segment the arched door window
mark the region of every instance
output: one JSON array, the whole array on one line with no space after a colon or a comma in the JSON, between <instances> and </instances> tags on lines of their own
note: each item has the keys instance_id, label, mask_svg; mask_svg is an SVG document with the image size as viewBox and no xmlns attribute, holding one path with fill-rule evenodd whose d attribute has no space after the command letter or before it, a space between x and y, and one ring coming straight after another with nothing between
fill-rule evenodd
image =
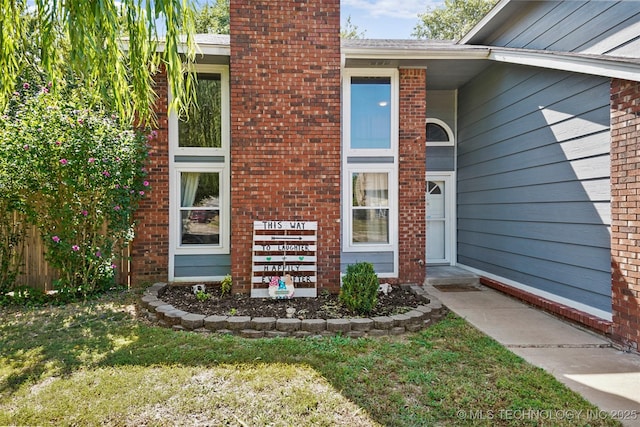
<instances>
[{"instance_id":1,"label":"arched door window","mask_svg":"<svg viewBox=\"0 0 640 427\"><path fill-rule=\"evenodd\" d=\"M453 133L447 124L441 120L433 118L426 119L426 142L428 146L451 146L455 145Z\"/></svg>"}]
</instances>

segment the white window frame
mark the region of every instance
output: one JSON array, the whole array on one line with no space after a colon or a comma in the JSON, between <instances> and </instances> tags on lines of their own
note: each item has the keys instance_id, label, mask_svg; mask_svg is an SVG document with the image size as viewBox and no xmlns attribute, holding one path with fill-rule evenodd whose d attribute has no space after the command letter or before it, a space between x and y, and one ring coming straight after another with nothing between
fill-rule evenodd
<instances>
[{"instance_id":1,"label":"white window frame","mask_svg":"<svg viewBox=\"0 0 640 427\"><path fill-rule=\"evenodd\" d=\"M170 178L170 238L173 243L173 255L193 254L195 255L218 254L228 254L230 247L230 198L228 170L223 163L179 163L172 168L172 175ZM185 245L181 244L181 230L182 232L180 197L181 185L180 174L184 172L219 173L219 186L220 192L219 196L220 226L220 239L218 245L193 244L189 245Z\"/></svg>"},{"instance_id":2,"label":"white window frame","mask_svg":"<svg viewBox=\"0 0 640 427\"><path fill-rule=\"evenodd\" d=\"M398 241L398 176L397 163L392 164L347 164L345 168L343 193L344 200L343 207L343 252L368 252L393 251L397 254L399 246ZM355 173L387 173L389 186L388 190L389 228L389 243L352 243L352 237L353 226L352 221L352 204L353 196L352 175Z\"/></svg>"},{"instance_id":3,"label":"white window frame","mask_svg":"<svg viewBox=\"0 0 640 427\"><path fill-rule=\"evenodd\" d=\"M169 259L169 281L215 280L215 277L195 277L175 278L175 255L205 255L230 254L231 218L230 175L230 101L229 68L224 65L195 65L195 72L208 74L215 73L220 74L222 95L221 104L221 147L217 148L187 147L179 147L178 117L175 111L170 111L168 119L169 153ZM181 245L180 176L181 172L200 172L205 173L216 172L220 174L219 184L220 188L220 240L218 245ZM206 157L223 157L223 162L207 161ZM190 157L188 161L182 162L176 161L176 156Z\"/></svg>"},{"instance_id":4,"label":"white window frame","mask_svg":"<svg viewBox=\"0 0 640 427\"><path fill-rule=\"evenodd\" d=\"M431 141L427 140L426 143L427 146L455 146L455 137L453 132L449 126L443 121L439 119L435 118L427 118L425 122L425 128L430 123L432 123L441 126L445 131L449 137L449 141Z\"/></svg>"},{"instance_id":5,"label":"white window frame","mask_svg":"<svg viewBox=\"0 0 640 427\"><path fill-rule=\"evenodd\" d=\"M179 123L178 116L175 111L171 111L168 117L170 149L170 155L187 156L228 156L230 149L230 97L229 68L225 65L195 65L195 72L205 74L220 74L221 78L221 147L217 148L213 147L209 148L203 147L180 147L178 139L178 129Z\"/></svg>"},{"instance_id":6,"label":"white window frame","mask_svg":"<svg viewBox=\"0 0 640 427\"><path fill-rule=\"evenodd\" d=\"M362 156L366 157L385 156L392 156L396 159L398 154L399 122L399 71L396 69L349 69L343 71L343 127L344 156ZM390 111L391 117L390 126L391 124L390 148L386 149L367 149L351 148L351 85L352 77L390 77L391 101L391 107Z\"/></svg>"}]
</instances>

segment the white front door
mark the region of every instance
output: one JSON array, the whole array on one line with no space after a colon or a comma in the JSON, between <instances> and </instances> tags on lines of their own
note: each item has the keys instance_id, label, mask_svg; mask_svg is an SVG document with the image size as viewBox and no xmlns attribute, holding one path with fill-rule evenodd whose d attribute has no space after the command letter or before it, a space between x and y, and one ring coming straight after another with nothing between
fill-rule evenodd
<instances>
[{"instance_id":1,"label":"white front door","mask_svg":"<svg viewBox=\"0 0 640 427\"><path fill-rule=\"evenodd\" d=\"M428 174L427 179L426 210L426 262L429 264L451 264L453 247L452 236L453 232L451 228L451 217L453 208L451 191L453 191L452 175L434 175Z\"/></svg>"}]
</instances>

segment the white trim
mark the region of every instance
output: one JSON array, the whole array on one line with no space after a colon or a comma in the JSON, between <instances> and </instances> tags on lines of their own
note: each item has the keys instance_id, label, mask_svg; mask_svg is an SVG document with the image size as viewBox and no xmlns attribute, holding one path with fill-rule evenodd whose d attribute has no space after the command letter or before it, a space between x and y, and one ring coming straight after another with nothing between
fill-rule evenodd
<instances>
[{"instance_id":1,"label":"white trim","mask_svg":"<svg viewBox=\"0 0 640 427\"><path fill-rule=\"evenodd\" d=\"M397 163L392 164L346 164L344 171L343 200L343 252L383 252L393 251L395 256L394 267L394 275L397 270L399 245L398 244L398 172ZM389 243L385 244L353 244L351 241L352 231L351 202L353 195L353 191L351 181L352 174L357 172L370 173L388 173L389 207Z\"/></svg>"},{"instance_id":2,"label":"white trim","mask_svg":"<svg viewBox=\"0 0 640 427\"><path fill-rule=\"evenodd\" d=\"M460 39L458 43L465 45L482 30L484 29L485 25L491 21L504 9L507 4L511 3L511 0L501 0L466 34Z\"/></svg>"},{"instance_id":3,"label":"white trim","mask_svg":"<svg viewBox=\"0 0 640 427\"><path fill-rule=\"evenodd\" d=\"M169 222L171 249L173 249L172 256L179 255L196 255L219 254L228 254L230 249L230 189L228 173L228 168L222 163L174 163L170 169L170 209ZM182 246L180 243L181 222L179 197L180 193L180 173L185 172L219 173L219 187L220 191L219 200L221 217L220 230L220 245L194 245Z\"/></svg>"},{"instance_id":4,"label":"white trim","mask_svg":"<svg viewBox=\"0 0 640 427\"><path fill-rule=\"evenodd\" d=\"M458 264L457 266L479 275L502 283L509 286L526 292L573 308L597 317L608 321L612 321L612 313L607 312L575 301L570 299L559 296L503 277L496 275L462 264Z\"/></svg>"},{"instance_id":5,"label":"white trim","mask_svg":"<svg viewBox=\"0 0 640 427\"><path fill-rule=\"evenodd\" d=\"M175 111L169 112L168 123L169 151L169 245L168 278L169 282L220 281L225 276L211 276L175 277L175 255L195 255L230 254L231 215L230 178L230 102L229 67L224 65L195 65L194 71L205 73L219 73L221 77L221 85L222 95L221 104L222 148L196 148L178 147L178 120ZM180 175L182 171L203 172L220 172L220 209L221 215L220 246L203 245L187 247L180 247ZM175 162L175 157L180 155L187 156L224 156L224 162L214 163L204 162ZM169 89L169 103L172 96Z\"/></svg>"},{"instance_id":6,"label":"white trim","mask_svg":"<svg viewBox=\"0 0 640 427\"><path fill-rule=\"evenodd\" d=\"M175 277L169 280L172 282L181 283L204 282L219 282L223 280L225 276L187 276L185 277Z\"/></svg>"},{"instance_id":7,"label":"white trim","mask_svg":"<svg viewBox=\"0 0 640 427\"><path fill-rule=\"evenodd\" d=\"M228 156L230 151L230 96L229 67L225 65L195 65L193 70L197 73L201 73L220 74L221 78L221 148L181 147L178 146L178 117L176 112L172 110L169 115L168 121L169 127L170 155L172 161L175 155L192 156ZM171 94L169 98L169 104L171 101Z\"/></svg>"},{"instance_id":8,"label":"white trim","mask_svg":"<svg viewBox=\"0 0 640 427\"><path fill-rule=\"evenodd\" d=\"M366 156L364 157L391 156L397 158L398 153L399 139L399 71L396 69L347 69L343 71L343 96L342 112L343 132L343 157ZM389 77L390 81L391 97L390 148L386 149L351 149L351 77Z\"/></svg>"},{"instance_id":9,"label":"white trim","mask_svg":"<svg viewBox=\"0 0 640 427\"><path fill-rule=\"evenodd\" d=\"M528 51L521 49L492 48L489 58L494 61L574 72L589 74L635 81L640 81L640 63L627 61L623 59L605 55L593 56L589 56L577 54L564 54L555 52L539 51Z\"/></svg>"},{"instance_id":10,"label":"white trim","mask_svg":"<svg viewBox=\"0 0 640 427\"><path fill-rule=\"evenodd\" d=\"M425 181L444 181L445 189L445 258L441 260L435 260L430 262L431 265L442 264L454 265L457 257L457 253L456 244L457 240L456 229L456 220L457 216L456 209L456 171L445 171L443 172L426 172ZM426 247L425 250L425 262L427 262L426 257ZM427 219L425 214L425 222Z\"/></svg>"},{"instance_id":11,"label":"white trim","mask_svg":"<svg viewBox=\"0 0 640 427\"><path fill-rule=\"evenodd\" d=\"M426 141L426 146L455 146L456 141L455 140L455 136L451 128L443 121L439 119L435 118L427 118L425 121L425 127L430 123L436 124L442 127L445 131L449 137L449 141Z\"/></svg>"},{"instance_id":12,"label":"white trim","mask_svg":"<svg viewBox=\"0 0 640 427\"><path fill-rule=\"evenodd\" d=\"M455 45L452 41L451 45L433 46L426 46L423 48L414 48L414 49L402 47L396 48L374 47L342 47L341 52L346 59L364 59L375 60L377 59L390 61L395 60L428 60L451 59L487 59L490 52L490 48L482 46L464 45L465 46Z\"/></svg>"}]
</instances>

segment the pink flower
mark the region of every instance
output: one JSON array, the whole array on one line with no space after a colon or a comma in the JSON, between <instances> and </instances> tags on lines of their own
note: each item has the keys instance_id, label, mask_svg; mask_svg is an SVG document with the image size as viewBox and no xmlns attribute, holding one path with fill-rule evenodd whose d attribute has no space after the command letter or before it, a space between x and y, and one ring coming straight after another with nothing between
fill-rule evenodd
<instances>
[{"instance_id":1,"label":"pink flower","mask_svg":"<svg viewBox=\"0 0 640 427\"><path fill-rule=\"evenodd\" d=\"M88 159L89 164L90 163L94 163L96 159L92 157Z\"/></svg>"},{"instance_id":2,"label":"pink flower","mask_svg":"<svg viewBox=\"0 0 640 427\"><path fill-rule=\"evenodd\" d=\"M62 145L61 144L61 142L59 141L55 141L55 145L58 146Z\"/></svg>"},{"instance_id":3,"label":"pink flower","mask_svg":"<svg viewBox=\"0 0 640 427\"><path fill-rule=\"evenodd\" d=\"M24 83L23 85L23 89L29 89L30 87L29 83Z\"/></svg>"},{"instance_id":4,"label":"pink flower","mask_svg":"<svg viewBox=\"0 0 640 427\"><path fill-rule=\"evenodd\" d=\"M110 177L110 173L109 172L105 170L105 171L102 172L103 176L108 177Z\"/></svg>"},{"instance_id":5,"label":"pink flower","mask_svg":"<svg viewBox=\"0 0 640 427\"><path fill-rule=\"evenodd\" d=\"M115 264L111 264L111 268L114 269L118 268L117 267L117 265Z\"/></svg>"},{"instance_id":6,"label":"pink flower","mask_svg":"<svg viewBox=\"0 0 640 427\"><path fill-rule=\"evenodd\" d=\"M114 205L114 210L118 211L122 208L118 205L116 205L115 207Z\"/></svg>"},{"instance_id":7,"label":"pink flower","mask_svg":"<svg viewBox=\"0 0 640 427\"><path fill-rule=\"evenodd\" d=\"M87 210L83 210L81 213L82 213L82 215L86 217L88 215L88 211Z\"/></svg>"},{"instance_id":8,"label":"pink flower","mask_svg":"<svg viewBox=\"0 0 640 427\"><path fill-rule=\"evenodd\" d=\"M27 144L26 143L23 147L24 150L28 150L29 149L29 145Z\"/></svg>"},{"instance_id":9,"label":"pink flower","mask_svg":"<svg viewBox=\"0 0 640 427\"><path fill-rule=\"evenodd\" d=\"M139 191L139 195L142 196L144 196L145 192L143 191Z\"/></svg>"},{"instance_id":10,"label":"pink flower","mask_svg":"<svg viewBox=\"0 0 640 427\"><path fill-rule=\"evenodd\" d=\"M120 162L121 161L120 157L116 157L115 160L116 162Z\"/></svg>"},{"instance_id":11,"label":"pink flower","mask_svg":"<svg viewBox=\"0 0 640 427\"><path fill-rule=\"evenodd\" d=\"M77 245L73 245L72 248L73 251L77 251L81 248Z\"/></svg>"},{"instance_id":12,"label":"pink flower","mask_svg":"<svg viewBox=\"0 0 640 427\"><path fill-rule=\"evenodd\" d=\"M60 160L60 164L65 165L68 163L67 159L64 159L64 158Z\"/></svg>"},{"instance_id":13,"label":"pink flower","mask_svg":"<svg viewBox=\"0 0 640 427\"><path fill-rule=\"evenodd\" d=\"M61 239L56 235L52 237L52 239L55 243L59 243Z\"/></svg>"},{"instance_id":14,"label":"pink flower","mask_svg":"<svg viewBox=\"0 0 640 427\"><path fill-rule=\"evenodd\" d=\"M84 122L84 120L80 118L79 120L78 118L78 123L81 124L85 123Z\"/></svg>"},{"instance_id":15,"label":"pink flower","mask_svg":"<svg viewBox=\"0 0 640 427\"><path fill-rule=\"evenodd\" d=\"M149 182L145 180L144 182L143 180L143 186L147 187L149 186Z\"/></svg>"},{"instance_id":16,"label":"pink flower","mask_svg":"<svg viewBox=\"0 0 640 427\"><path fill-rule=\"evenodd\" d=\"M99 258L102 256L101 251L96 251L95 256Z\"/></svg>"}]
</instances>

